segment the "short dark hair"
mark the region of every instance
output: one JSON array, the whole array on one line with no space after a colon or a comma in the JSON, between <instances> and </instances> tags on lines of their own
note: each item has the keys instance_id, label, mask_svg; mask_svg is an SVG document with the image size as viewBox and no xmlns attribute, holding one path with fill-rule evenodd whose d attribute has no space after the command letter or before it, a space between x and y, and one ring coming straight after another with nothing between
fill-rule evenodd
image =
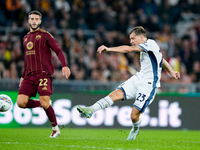
<instances>
[{"instance_id":1,"label":"short dark hair","mask_svg":"<svg viewBox=\"0 0 200 150\"><path fill-rule=\"evenodd\" d=\"M133 33L134 32L136 36L139 35L144 35L142 36L147 37L145 29L141 26L137 26L135 27L131 30L129 35Z\"/></svg>"},{"instance_id":2,"label":"short dark hair","mask_svg":"<svg viewBox=\"0 0 200 150\"><path fill-rule=\"evenodd\" d=\"M41 20L42 20L42 14L38 11L34 10L32 11L28 14L28 18L29 18L31 14L39 15Z\"/></svg>"}]
</instances>

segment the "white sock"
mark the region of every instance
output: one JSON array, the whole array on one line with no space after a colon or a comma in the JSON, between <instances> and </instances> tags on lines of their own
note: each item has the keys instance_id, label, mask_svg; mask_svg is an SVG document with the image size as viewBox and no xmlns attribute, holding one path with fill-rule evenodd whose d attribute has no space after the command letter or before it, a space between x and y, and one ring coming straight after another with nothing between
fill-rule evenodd
<instances>
[{"instance_id":1,"label":"white sock","mask_svg":"<svg viewBox=\"0 0 200 150\"><path fill-rule=\"evenodd\" d=\"M94 105L90 106L90 107L92 111L93 112L97 111L101 109L106 108L112 105L113 105L114 102L113 101L109 96L107 96L103 98L96 102Z\"/></svg>"},{"instance_id":2,"label":"white sock","mask_svg":"<svg viewBox=\"0 0 200 150\"><path fill-rule=\"evenodd\" d=\"M141 119L139 119L138 122L134 123L133 122L133 127L134 131L138 130L140 126L141 122Z\"/></svg>"},{"instance_id":3,"label":"white sock","mask_svg":"<svg viewBox=\"0 0 200 150\"><path fill-rule=\"evenodd\" d=\"M57 130L58 132L59 128L57 124L55 127L52 127L52 130Z\"/></svg>"}]
</instances>

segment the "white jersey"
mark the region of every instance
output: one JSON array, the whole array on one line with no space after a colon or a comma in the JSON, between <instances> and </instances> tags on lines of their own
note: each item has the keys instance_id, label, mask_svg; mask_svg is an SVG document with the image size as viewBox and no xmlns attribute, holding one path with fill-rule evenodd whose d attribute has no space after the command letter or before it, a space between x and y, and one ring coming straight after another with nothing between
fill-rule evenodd
<instances>
[{"instance_id":1,"label":"white jersey","mask_svg":"<svg viewBox=\"0 0 200 150\"><path fill-rule=\"evenodd\" d=\"M139 45L144 51L140 52L140 62L141 68L140 72L137 72L136 74L140 80L144 83L151 85L153 87L160 87L160 82L162 66L162 62L163 58L162 59L162 54L159 47L155 41L151 39L148 39L148 40L144 42Z\"/></svg>"}]
</instances>

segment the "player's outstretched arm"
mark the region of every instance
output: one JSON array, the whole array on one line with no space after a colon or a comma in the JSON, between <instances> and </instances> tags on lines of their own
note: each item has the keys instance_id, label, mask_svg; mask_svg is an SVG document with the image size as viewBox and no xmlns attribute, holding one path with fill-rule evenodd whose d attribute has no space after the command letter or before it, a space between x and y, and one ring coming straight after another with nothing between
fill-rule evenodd
<instances>
[{"instance_id":1,"label":"player's outstretched arm","mask_svg":"<svg viewBox=\"0 0 200 150\"><path fill-rule=\"evenodd\" d=\"M97 49L97 51L98 53L107 52L109 51L109 48L103 45L101 46Z\"/></svg>"},{"instance_id":2,"label":"player's outstretched arm","mask_svg":"<svg viewBox=\"0 0 200 150\"><path fill-rule=\"evenodd\" d=\"M71 73L70 69L66 66L62 68L62 72L64 76L65 75L67 79L68 79Z\"/></svg>"},{"instance_id":3,"label":"player's outstretched arm","mask_svg":"<svg viewBox=\"0 0 200 150\"><path fill-rule=\"evenodd\" d=\"M116 47L107 47L103 45L101 46L97 49L98 54L99 53L106 52L113 52L126 53L134 51L142 51L142 49L138 46L129 46L125 45Z\"/></svg>"},{"instance_id":4,"label":"player's outstretched arm","mask_svg":"<svg viewBox=\"0 0 200 150\"><path fill-rule=\"evenodd\" d=\"M175 79L180 79L180 73L176 71L174 71L167 61L163 58L163 62L162 67L166 70L167 70L168 73Z\"/></svg>"}]
</instances>

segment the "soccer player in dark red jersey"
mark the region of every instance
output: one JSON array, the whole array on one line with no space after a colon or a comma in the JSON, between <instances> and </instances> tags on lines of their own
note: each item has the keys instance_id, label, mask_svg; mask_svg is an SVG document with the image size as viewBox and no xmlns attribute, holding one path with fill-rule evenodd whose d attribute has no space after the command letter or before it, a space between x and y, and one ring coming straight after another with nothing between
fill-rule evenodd
<instances>
[{"instance_id":1,"label":"soccer player in dark red jersey","mask_svg":"<svg viewBox=\"0 0 200 150\"><path fill-rule=\"evenodd\" d=\"M58 127L56 117L53 109L50 103L50 96L53 92L52 87L52 74L54 73L54 69L51 60L51 49L55 52L59 59L62 64L62 71L64 76L65 75L67 79L71 74L70 70L67 66L65 58L62 51L51 34L44 30L40 29L40 25L42 20L42 16L40 12L36 11L31 11L28 16L28 21L30 25L30 32L25 35L23 39L25 62L23 74L20 80L19 86L19 90L17 99L17 103L20 108L29 108L42 107L46 113L52 125L52 132L50 137L57 137L60 135L60 131ZM39 101L31 99L30 98L36 96L37 92L39 93Z\"/></svg>"}]
</instances>

